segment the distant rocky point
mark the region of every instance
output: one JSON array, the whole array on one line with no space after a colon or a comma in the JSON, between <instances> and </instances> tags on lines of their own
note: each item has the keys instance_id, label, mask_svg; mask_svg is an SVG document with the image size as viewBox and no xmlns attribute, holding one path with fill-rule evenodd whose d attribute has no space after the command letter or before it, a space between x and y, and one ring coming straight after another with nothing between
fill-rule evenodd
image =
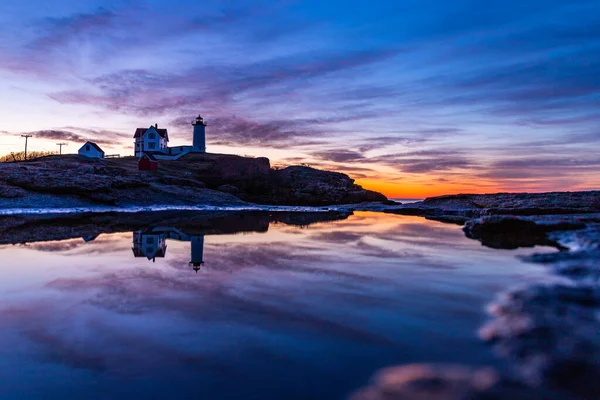
<instances>
[{"instance_id":1,"label":"distant rocky point","mask_svg":"<svg viewBox=\"0 0 600 400\"><path fill-rule=\"evenodd\" d=\"M77 207L99 205L122 206L171 205L199 205L236 206L251 203L271 205L318 206L352 203L386 201L386 197L379 193L363 189L345 174L318 170L304 166L292 166L281 169L272 169L267 158L254 158L231 155L202 153L187 155L177 160L161 161L159 171L139 171L136 157L128 157L102 160L83 157L76 155L50 156L26 162L10 163L0 163L0 208Z\"/></svg>"},{"instance_id":2,"label":"distant rocky point","mask_svg":"<svg viewBox=\"0 0 600 400\"><path fill-rule=\"evenodd\" d=\"M447 222L455 222L461 224L471 219L485 216L498 215L525 216L587 214L600 212L600 191L582 191L578 192L521 193L469 194L446 195L428 198L420 202L401 205L380 207L380 211L405 215L417 215Z\"/></svg>"}]
</instances>

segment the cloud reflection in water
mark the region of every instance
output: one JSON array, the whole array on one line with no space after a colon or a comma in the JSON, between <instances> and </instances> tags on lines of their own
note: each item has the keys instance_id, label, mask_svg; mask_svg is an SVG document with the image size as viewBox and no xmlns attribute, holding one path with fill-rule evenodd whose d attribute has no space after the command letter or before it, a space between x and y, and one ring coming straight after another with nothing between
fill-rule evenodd
<instances>
[{"instance_id":1,"label":"cloud reflection in water","mask_svg":"<svg viewBox=\"0 0 600 400\"><path fill-rule=\"evenodd\" d=\"M1 268L2 278L10 281L15 268L26 268L30 274L11 283L16 289L2 292L0 343L5 343L0 369L0 386L19 381L9 367L16 362L24 369L46 368L57 379L53 383L33 377L27 385L9 385L9 397L18 392L34 396L41 389L48 398L60 398L68 389L87 398L99 398L90 387L103 386L103 395L158 396L177 393L178 397L231 398L251 397L263 392L262 398L340 398L362 384L376 368L405 362L456 361L478 364L497 362L481 347L474 333L484 315L482 308L494 292L521 278L543 274L537 267L518 263L514 253L489 250L464 237L457 227L414 217L361 213L344 220L311 224L303 228L277 222L261 233L204 235L203 264L196 275L189 264L193 255L190 242L167 238L165 258L134 257L131 249L144 233L157 234L156 226L134 233L105 234L87 243L75 240L32 244L30 248L0 247L11 268ZM42 254L49 266L36 276L36 266L26 262ZM175 228L185 235L188 228Z\"/></svg>"}]
</instances>

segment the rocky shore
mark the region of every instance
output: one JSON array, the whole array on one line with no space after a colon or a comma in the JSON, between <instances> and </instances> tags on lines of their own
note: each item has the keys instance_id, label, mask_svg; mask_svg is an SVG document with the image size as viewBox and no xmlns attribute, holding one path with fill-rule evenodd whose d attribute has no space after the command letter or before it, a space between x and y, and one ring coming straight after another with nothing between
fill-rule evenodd
<instances>
[{"instance_id":1,"label":"rocky shore","mask_svg":"<svg viewBox=\"0 0 600 400\"><path fill-rule=\"evenodd\" d=\"M441 399L596 399L600 397L600 226L600 191L527 194L454 195L429 198L421 202L403 205L387 201L383 195L363 189L345 175L299 166L274 171L266 159L207 154L161 166L160 173L140 173L134 160L119 159L102 162L70 157L54 157L26 163L0 164L0 208L71 207L98 205L128 206L153 205L191 205L242 206L254 203L262 204L315 206L336 205L331 213L197 213L165 212L161 213L38 215L5 216L0 218L0 244L63 239L142 229L153 224L185 225L203 232L264 231L272 221L304 225L317 221L345 218L353 211L369 211L418 216L462 225L466 235L488 247L510 249L540 245L556 247L556 253L532 255L524 261L545 264L554 273L551 280L521 287L507 288L489 307L490 320L480 330L479 337L515 368L508 372L481 367L423 364L391 367L377 373L370 384L353 395L352 400Z\"/></svg>"},{"instance_id":2,"label":"rocky shore","mask_svg":"<svg viewBox=\"0 0 600 400\"><path fill-rule=\"evenodd\" d=\"M406 215L417 215L442 221L462 223L475 218L492 215L522 216L561 215L600 213L600 191L586 191L582 192L521 193L471 194L448 195L428 198L420 202L403 205L385 207L380 211Z\"/></svg>"},{"instance_id":3,"label":"rocky shore","mask_svg":"<svg viewBox=\"0 0 600 400\"><path fill-rule=\"evenodd\" d=\"M102 205L107 206L188 205L238 206L250 203L274 205L290 205L313 206L388 200L381 194L363 189L345 174L318 170L303 166L293 166L282 169L272 169L268 159L218 154L191 154L175 161L161 161L159 170L150 172L139 171L137 161L134 157L102 160L89 159L75 155L50 156L26 162L10 163L0 163L0 208L81 207Z\"/></svg>"},{"instance_id":4,"label":"rocky shore","mask_svg":"<svg viewBox=\"0 0 600 400\"><path fill-rule=\"evenodd\" d=\"M385 206L381 211L401 214L420 215L430 218L465 223L463 229L466 235L489 247L510 249L540 245L555 246L559 251L549 254L536 254L523 260L545 264L554 274L555 279L522 287L508 288L489 307L490 321L481 328L479 335L482 340L490 344L500 357L506 358L514 368L508 373L502 373L491 368L473 368L457 365L433 365L423 364L392 367L376 373L370 385L353 394L352 400L390 400L413 399L450 400L475 399L565 399L586 400L600 398L600 268L600 191L569 193L476 195L444 196L405 206Z\"/></svg>"}]
</instances>

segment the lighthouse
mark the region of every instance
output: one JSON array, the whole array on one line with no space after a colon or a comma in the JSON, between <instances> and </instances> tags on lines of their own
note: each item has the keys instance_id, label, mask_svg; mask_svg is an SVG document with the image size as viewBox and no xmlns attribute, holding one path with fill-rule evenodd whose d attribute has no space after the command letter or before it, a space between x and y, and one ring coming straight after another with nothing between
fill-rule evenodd
<instances>
[{"instance_id":1,"label":"lighthouse","mask_svg":"<svg viewBox=\"0 0 600 400\"><path fill-rule=\"evenodd\" d=\"M206 124L200 114L192 123L194 128L193 135L193 144L194 152L199 152L203 153L206 152L205 137L205 132Z\"/></svg>"}]
</instances>

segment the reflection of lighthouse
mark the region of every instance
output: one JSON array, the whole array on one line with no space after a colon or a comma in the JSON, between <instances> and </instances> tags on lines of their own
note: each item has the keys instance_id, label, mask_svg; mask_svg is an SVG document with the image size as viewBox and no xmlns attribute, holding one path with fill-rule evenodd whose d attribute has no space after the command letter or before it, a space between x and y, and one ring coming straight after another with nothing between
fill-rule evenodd
<instances>
[{"instance_id":1,"label":"reflection of lighthouse","mask_svg":"<svg viewBox=\"0 0 600 400\"><path fill-rule=\"evenodd\" d=\"M197 273L203 263L204 265L203 257L204 239L204 235L199 236L190 236L191 248L191 260L189 264Z\"/></svg>"}]
</instances>

